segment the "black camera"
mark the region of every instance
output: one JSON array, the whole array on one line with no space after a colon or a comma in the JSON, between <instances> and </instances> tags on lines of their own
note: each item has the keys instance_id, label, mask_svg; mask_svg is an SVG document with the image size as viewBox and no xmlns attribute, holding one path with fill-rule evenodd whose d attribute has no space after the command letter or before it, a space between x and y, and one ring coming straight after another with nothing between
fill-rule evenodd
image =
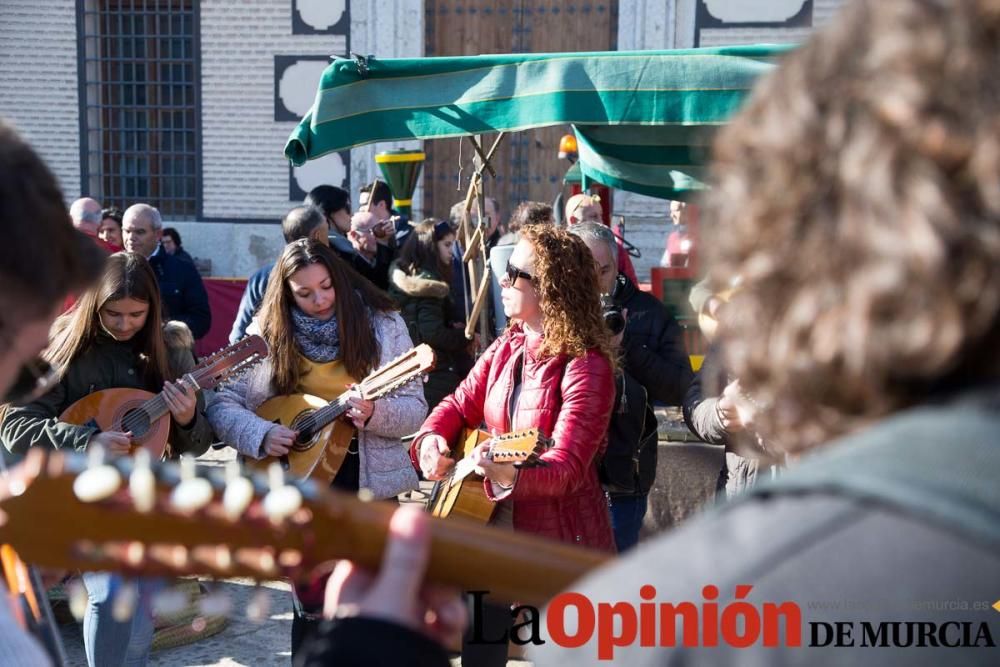
<instances>
[{"instance_id":1,"label":"black camera","mask_svg":"<svg viewBox=\"0 0 1000 667\"><path fill-rule=\"evenodd\" d=\"M607 294L602 294L600 298L601 302L601 310L602 316L607 327L613 335L618 335L625 329L626 323L621 307L616 303L611 295Z\"/></svg>"}]
</instances>

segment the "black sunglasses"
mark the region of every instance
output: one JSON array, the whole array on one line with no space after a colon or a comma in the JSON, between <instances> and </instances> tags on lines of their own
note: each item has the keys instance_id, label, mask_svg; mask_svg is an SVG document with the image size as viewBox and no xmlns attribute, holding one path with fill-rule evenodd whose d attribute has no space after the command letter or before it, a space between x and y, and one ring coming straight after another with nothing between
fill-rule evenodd
<instances>
[{"instance_id":1,"label":"black sunglasses","mask_svg":"<svg viewBox=\"0 0 1000 667\"><path fill-rule=\"evenodd\" d=\"M519 277L523 278L529 281L533 281L534 277L530 274L514 266L508 261L506 266L505 273L510 285L514 285Z\"/></svg>"},{"instance_id":2,"label":"black sunglasses","mask_svg":"<svg viewBox=\"0 0 1000 667\"><path fill-rule=\"evenodd\" d=\"M14 383L0 402L9 403L15 406L23 405L31 402L48 392L59 380L59 375L56 369L46 361L40 358L35 358L23 364Z\"/></svg>"}]
</instances>

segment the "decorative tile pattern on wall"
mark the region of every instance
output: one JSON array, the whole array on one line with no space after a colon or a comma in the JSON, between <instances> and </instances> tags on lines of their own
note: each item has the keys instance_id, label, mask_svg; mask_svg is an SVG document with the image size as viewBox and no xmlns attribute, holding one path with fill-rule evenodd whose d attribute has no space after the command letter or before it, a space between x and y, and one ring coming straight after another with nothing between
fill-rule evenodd
<instances>
[{"instance_id":1,"label":"decorative tile pattern on wall","mask_svg":"<svg viewBox=\"0 0 1000 667\"><path fill-rule=\"evenodd\" d=\"M292 33L297 35L314 34L333 34L349 36L350 22L350 12L347 0L292 0Z\"/></svg>"},{"instance_id":2,"label":"decorative tile pattern on wall","mask_svg":"<svg viewBox=\"0 0 1000 667\"><path fill-rule=\"evenodd\" d=\"M743 43L747 40L742 38L751 28L754 32L763 29L773 29L779 37L770 41L790 41L779 38L784 29L797 36L801 35L803 29L811 28L813 24L813 8L814 0L770 0L766 2L744 2L728 0L697 0L697 7L695 19L695 46L703 45L703 30L712 36L705 42L716 43ZM730 42L726 40L726 33L731 30L734 39Z\"/></svg>"},{"instance_id":3,"label":"decorative tile pattern on wall","mask_svg":"<svg viewBox=\"0 0 1000 667\"><path fill-rule=\"evenodd\" d=\"M302 202L310 190L319 185L333 185L350 191L350 150L345 150L328 154L322 157L308 162L300 167L289 166L289 200L293 202Z\"/></svg>"}]
</instances>

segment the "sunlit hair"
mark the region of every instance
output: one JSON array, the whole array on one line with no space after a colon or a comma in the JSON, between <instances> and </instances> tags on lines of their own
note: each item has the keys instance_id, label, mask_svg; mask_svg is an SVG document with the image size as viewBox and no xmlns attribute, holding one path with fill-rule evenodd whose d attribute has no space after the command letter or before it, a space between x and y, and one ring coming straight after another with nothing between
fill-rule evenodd
<instances>
[{"instance_id":1,"label":"sunlit hair","mask_svg":"<svg viewBox=\"0 0 1000 667\"><path fill-rule=\"evenodd\" d=\"M513 213L508 224L508 231L514 233L519 232L522 227L533 224L554 224L553 209L551 205L542 202L530 201L524 201L519 204Z\"/></svg>"},{"instance_id":2,"label":"sunlit hair","mask_svg":"<svg viewBox=\"0 0 1000 667\"><path fill-rule=\"evenodd\" d=\"M53 326L50 344L44 355L47 361L63 372L102 335L103 330L98 313L107 303L127 298L148 304L149 308L144 325L130 342L138 354L144 383L151 390L159 390L165 380L174 380L169 368L162 332L161 299L155 273L145 258L135 253L119 252L108 257L100 281L81 295L71 310L60 317Z\"/></svg>"},{"instance_id":3,"label":"sunlit hair","mask_svg":"<svg viewBox=\"0 0 1000 667\"><path fill-rule=\"evenodd\" d=\"M395 307L389 298L351 268L329 248L314 240L303 239L287 245L271 272L259 315L263 336L269 347L273 373L272 383L278 394L293 393L299 382L299 349L294 340L294 328L291 312L296 303L288 282L294 273L313 264L319 264L327 268L335 294L335 311L338 322L341 359L348 373L359 381L378 365L380 353L372 323L372 311L391 311Z\"/></svg>"},{"instance_id":4,"label":"sunlit hair","mask_svg":"<svg viewBox=\"0 0 1000 667\"><path fill-rule=\"evenodd\" d=\"M410 275L414 275L424 271L429 271L444 281L450 281L452 273L451 263L442 261L436 244L449 236L455 237L455 231L447 221L440 221L434 218L428 218L413 227L412 231L400 252L398 262L403 271Z\"/></svg>"},{"instance_id":5,"label":"sunlit hair","mask_svg":"<svg viewBox=\"0 0 1000 667\"><path fill-rule=\"evenodd\" d=\"M581 357L588 349L597 348L603 356L613 361L610 334L601 315L598 283L592 255L584 242L563 229L548 225L529 225L521 229L522 238L532 245L534 255L533 284L538 293L543 319L544 339L541 349L543 355L567 354L574 357Z\"/></svg>"},{"instance_id":6,"label":"sunlit hair","mask_svg":"<svg viewBox=\"0 0 1000 667\"><path fill-rule=\"evenodd\" d=\"M762 434L787 451L801 450L947 391L997 377L1000 342L1000 96L996 74L1000 56L1000 0L867 0L853 3L757 86L746 108L718 135L712 185L704 218L713 276L717 285L738 274L745 287L727 310L724 334L727 368L764 409L757 419Z\"/></svg>"}]
</instances>

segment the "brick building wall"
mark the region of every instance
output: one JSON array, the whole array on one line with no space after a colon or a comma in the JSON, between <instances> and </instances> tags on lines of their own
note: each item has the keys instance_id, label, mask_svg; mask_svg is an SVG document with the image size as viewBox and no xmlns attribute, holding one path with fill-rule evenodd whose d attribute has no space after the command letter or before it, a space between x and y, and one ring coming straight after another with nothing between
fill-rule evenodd
<instances>
[{"instance_id":1,"label":"brick building wall","mask_svg":"<svg viewBox=\"0 0 1000 667\"><path fill-rule=\"evenodd\" d=\"M75 2L64 0L3 0L0 4L0 117L17 127L43 157L57 177L68 196L80 190L80 157L76 21Z\"/></svg>"}]
</instances>

